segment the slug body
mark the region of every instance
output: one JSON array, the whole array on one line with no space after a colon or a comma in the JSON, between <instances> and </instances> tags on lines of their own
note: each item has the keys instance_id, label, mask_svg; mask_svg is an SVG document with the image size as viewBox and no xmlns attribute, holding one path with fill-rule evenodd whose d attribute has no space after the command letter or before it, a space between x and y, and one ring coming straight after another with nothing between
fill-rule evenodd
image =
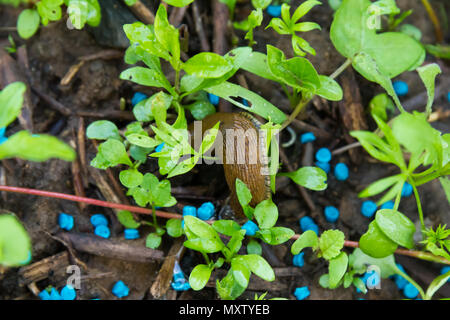
<instances>
[{"instance_id":1,"label":"slug body","mask_svg":"<svg viewBox=\"0 0 450 320\"><path fill-rule=\"evenodd\" d=\"M268 174L268 163L262 159L267 155L265 140L264 130L259 130L261 125L258 120L248 113L243 112L241 113L216 113L207 117L202 120L202 135L220 121L220 125L219 130L221 134L217 136L215 143L212 149L219 150L218 145L222 144L223 165L226 181L231 192L230 197L230 205L238 219L244 219L245 216L237 197L235 182L237 178L243 181L251 191L252 197L250 204L253 207L263 200L270 198L271 194L270 183L270 177ZM189 129L192 133L192 124Z\"/></svg>"}]
</instances>

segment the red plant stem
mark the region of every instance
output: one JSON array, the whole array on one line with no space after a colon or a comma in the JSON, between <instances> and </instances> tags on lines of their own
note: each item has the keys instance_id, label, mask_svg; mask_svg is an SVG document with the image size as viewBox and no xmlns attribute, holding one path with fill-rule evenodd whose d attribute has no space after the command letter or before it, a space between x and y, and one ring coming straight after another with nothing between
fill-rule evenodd
<instances>
[{"instance_id":1,"label":"red plant stem","mask_svg":"<svg viewBox=\"0 0 450 320\"><path fill-rule=\"evenodd\" d=\"M61 193L39 190L35 189L15 187L0 185L0 191L19 193L67 200L72 201L85 203L98 206L105 207L133 212L141 214L152 215L152 210L136 206L119 204L100 200ZM437 262L444 264L450 265L450 261L442 257L436 256L430 253L420 251L400 249L398 249L394 252L397 254L408 256L425 260ZM155 213L158 217L170 219L183 219L183 215L156 210ZM343 245L347 247L358 248L360 243L346 240ZM295 240L301 236L296 234L290 239ZM208 221L208 223L212 223L212 221Z\"/></svg>"}]
</instances>

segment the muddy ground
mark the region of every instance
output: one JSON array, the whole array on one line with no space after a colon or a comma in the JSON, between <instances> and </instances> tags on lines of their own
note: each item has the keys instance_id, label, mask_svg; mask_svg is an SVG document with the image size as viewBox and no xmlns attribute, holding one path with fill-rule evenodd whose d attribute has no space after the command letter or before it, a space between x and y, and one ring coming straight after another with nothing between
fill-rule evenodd
<instances>
[{"instance_id":1,"label":"muddy ground","mask_svg":"<svg viewBox=\"0 0 450 320\"><path fill-rule=\"evenodd\" d=\"M127 43L121 31L121 24L137 20L123 5L115 5L112 11L104 12L100 28L87 28L81 31L67 29L66 19L42 28L28 41L21 40L15 32L6 32L1 28L14 26L19 10L0 6L0 44L7 45L7 35L11 34L19 46L25 46L28 65L22 68L31 87L55 100L75 114L67 116L33 91L32 96L33 122L34 133L50 133L76 146L79 128L119 110L121 97L127 101L126 110L130 112L132 92L141 91L151 94L153 90L119 80L119 73L128 67L120 56L110 60L96 59L84 64L69 84L64 86L59 83L71 66L77 64L80 57L112 48L123 52ZM304 215L314 215L321 229L338 228L345 233L347 239L356 241L366 231L369 221L358 212L362 201L356 194L370 183L395 172L395 167L373 161L362 149L358 148L333 158L332 163L345 162L350 166L350 178L345 182L337 182L330 173L328 190L321 192L308 192L318 211L313 214L292 182L285 179L278 179L274 201L278 204L280 213L279 224L300 232L298 221ZM26 195L1 193L0 208L13 212L21 219L31 236L33 244L32 264L69 249L53 236L58 230L57 217L61 211L75 216L76 221L74 232L93 234L89 218L93 213L104 213L112 222L112 237L123 242L123 230L112 210L92 206L82 207L72 202ZM324 290L318 284L318 278L328 269L324 262L314 259L307 250L305 267L299 269L291 268L290 242L284 245L264 249L264 256L275 266L284 270L284 275L271 284L252 279L253 286L240 298L252 298L270 288L268 297L283 297L295 300L293 293L296 287L309 286L311 293L310 299L403 299L392 280L382 280L381 290L372 290L365 296L353 289ZM149 291L160 270L161 262L134 262L109 258L71 250L70 263L84 263L82 288L78 293L78 299L116 299L111 293L112 285L121 278L130 288L130 296L126 299L154 299ZM74 172L70 163L58 160L36 163L3 159L1 167L2 184L74 194ZM304 121L328 133L330 137L319 137L313 148L327 147L334 150L352 142L348 135L349 126L354 125L352 115L345 107L356 101L345 100L339 103L332 103L316 98L302 117ZM200 205L206 199L213 201L219 209L223 206L228 190L220 167L198 166L190 173L171 180L179 195L175 194L180 204ZM322 30L306 33L305 37L317 51L317 56L308 56L320 74L330 74L345 60L336 52L329 39L329 30L333 13L326 3L312 10L307 18L322 25ZM449 206L439 182L435 181L419 189L426 217L431 225L450 224ZM342 77L348 84L347 90L356 90L362 96L357 107L362 116L355 125L374 129L374 124L365 110L371 98L383 89L368 82L349 69ZM25 285L18 269L10 269L0 277L0 299L36 299L31 290ZM414 13L406 20L422 30L424 43L435 43L434 29L419 0L397 0L402 9L413 9ZM245 73L249 88L263 96L285 111L290 107L280 87ZM409 274L423 286L439 273L440 265L401 257L397 260L402 263ZM255 34L256 50L265 52L265 46L270 43L285 51L288 57L292 51L289 37L278 36L272 29L259 28ZM81 167L85 196L98 199L111 200L99 184L101 179L86 167ZM200 292L189 291L178 294L170 289L159 299L217 299L214 289L210 287ZM68 276L63 269L55 269L35 283L39 291L50 285L61 287ZM213 40L213 22L210 1L198 1L205 31L211 45ZM190 35L189 57L200 51L199 39L195 31L191 10L187 10L182 23L187 25ZM409 84L410 92L404 101L423 93L424 89L416 72L407 72L398 77ZM305 149L298 140L293 146L284 150L292 166L300 168ZM327 205L334 205L340 209L341 217L336 224L326 223L321 210ZM417 222L417 212L414 199L409 198L401 201L400 210ZM193 252L187 251L181 263L186 275L201 258ZM437 83L450 76L448 64L431 56L427 56L427 62L438 62L444 70ZM241 20L252 10L250 4L241 4L237 6L236 19ZM95 146L86 139L86 165L95 156ZM435 103L435 109L449 110L450 104L442 95ZM447 134L450 130L450 121L443 119L433 124ZM123 129L130 120L125 115L111 119ZM148 230L142 229L141 239L127 242L135 246L145 246L144 237ZM164 236L162 249L166 255L174 240ZM450 285L446 284L439 292L438 297L450 297ZM7 136L21 129L18 122L8 127ZM156 162L150 160L144 166L150 172L157 170ZM101 171L100 176L111 184L110 176ZM112 176L117 182L118 171L113 169ZM118 200L127 201L116 189ZM180 205L168 210L180 213ZM236 37L243 38L243 33L235 30ZM269 17L265 15L263 26L268 25ZM304 131L294 127L298 135ZM421 109L423 104L411 106ZM447 28L447 44L450 36Z\"/></svg>"}]
</instances>

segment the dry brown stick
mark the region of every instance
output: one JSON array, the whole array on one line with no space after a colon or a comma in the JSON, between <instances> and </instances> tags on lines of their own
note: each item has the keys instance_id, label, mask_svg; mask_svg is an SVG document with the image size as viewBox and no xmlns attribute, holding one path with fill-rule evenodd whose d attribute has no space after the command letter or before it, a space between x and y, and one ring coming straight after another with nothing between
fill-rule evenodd
<instances>
[{"instance_id":1,"label":"dry brown stick","mask_svg":"<svg viewBox=\"0 0 450 320\"><path fill-rule=\"evenodd\" d=\"M88 184L88 180L87 179L88 175L87 166L85 136L85 128L84 119L83 117L79 117L77 136L77 149L80 162L81 169L81 173L83 178L84 187L86 188Z\"/></svg>"},{"instance_id":2,"label":"dry brown stick","mask_svg":"<svg viewBox=\"0 0 450 320\"><path fill-rule=\"evenodd\" d=\"M223 55L228 52L229 48L227 37L228 33L228 29L229 11L228 7L223 3L218 0L212 0L214 28L213 29L213 51L219 55ZM220 112L231 112L232 108L231 103L221 98L218 108Z\"/></svg>"},{"instance_id":3,"label":"dry brown stick","mask_svg":"<svg viewBox=\"0 0 450 320\"><path fill-rule=\"evenodd\" d=\"M147 24L153 24L154 22L155 17L152 11L148 8L140 1L138 0L134 5L130 6L130 9L135 16L144 23Z\"/></svg>"},{"instance_id":4,"label":"dry brown stick","mask_svg":"<svg viewBox=\"0 0 450 320\"><path fill-rule=\"evenodd\" d=\"M75 194L78 196L85 197L86 195L84 188L84 186L83 179L81 175L80 162L79 156L77 156L77 158L73 161L72 162L71 168L74 190ZM78 149L75 141L75 130L73 130L73 139L70 144L74 149ZM79 207L81 213L83 213L85 208L86 208L87 204L83 203L78 203L78 207Z\"/></svg>"},{"instance_id":5,"label":"dry brown stick","mask_svg":"<svg viewBox=\"0 0 450 320\"><path fill-rule=\"evenodd\" d=\"M66 268L70 264L68 252L64 251L57 254L46 258L27 266L20 268L18 272L20 286L28 285L32 283L46 279L49 275L49 274L61 269Z\"/></svg>"},{"instance_id":6,"label":"dry brown stick","mask_svg":"<svg viewBox=\"0 0 450 320\"><path fill-rule=\"evenodd\" d=\"M68 116L72 115L72 111L69 109L52 97L42 92L36 88L32 87L32 92L34 92L40 98L48 104L48 106L64 115L64 116Z\"/></svg>"},{"instance_id":7,"label":"dry brown stick","mask_svg":"<svg viewBox=\"0 0 450 320\"><path fill-rule=\"evenodd\" d=\"M90 234L59 232L54 236L71 245L75 250L103 257L136 262L151 262L156 260L158 261L163 259L164 255L163 251L148 248L142 245L134 245L124 242L127 240L122 241L106 239Z\"/></svg>"},{"instance_id":8,"label":"dry brown stick","mask_svg":"<svg viewBox=\"0 0 450 320\"><path fill-rule=\"evenodd\" d=\"M189 6L186 6L182 7L174 7L172 10L170 15L169 16L169 21L173 26L178 27L181 23Z\"/></svg>"},{"instance_id":9,"label":"dry brown stick","mask_svg":"<svg viewBox=\"0 0 450 320\"><path fill-rule=\"evenodd\" d=\"M107 119L128 120L135 120L135 118L132 112L128 111L125 111L113 110L111 111L99 112L81 111L77 111L76 110L75 115L83 117L94 118Z\"/></svg>"},{"instance_id":10,"label":"dry brown stick","mask_svg":"<svg viewBox=\"0 0 450 320\"><path fill-rule=\"evenodd\" d=\"M207 39L202 20L199 10L197 2L194 1L192 4L192 9L196 31L199 37L202 51L207 52L211 51L210 50L210 45Z\"/></svg>"},{"instance_id":11,"label":"dry brown stick","mask_svg":"<svg viewBox=\"0 0 450 320\"><path fill-rule=\"evenodd\" d=\"M0 87L4 88L8 85L14 82L22 82L27 85L27 89L24 95L24 100L22 109L21 113L18 117L19 121L23 128L32 132L33 130L33 106L30 93L30 87L28 82L24 73L21 69L19 65L7 52L0 48Z\"/></svg>"},{"instance_id":12,"label":"dry brown stick","mask_svg":"<svg viewBox=\"0 0 450 320\"><path fill-rule=\"evenodd\" d=\"M155 299L158 299L165 294L170 287L170 284L172 279L174 266L176 261L180 261L185 251L185 247L183 245L183 239L180 238L175 240L169 251L159 272L157 277L151 287L150 292Z\"/></svg>"}]
</instances>

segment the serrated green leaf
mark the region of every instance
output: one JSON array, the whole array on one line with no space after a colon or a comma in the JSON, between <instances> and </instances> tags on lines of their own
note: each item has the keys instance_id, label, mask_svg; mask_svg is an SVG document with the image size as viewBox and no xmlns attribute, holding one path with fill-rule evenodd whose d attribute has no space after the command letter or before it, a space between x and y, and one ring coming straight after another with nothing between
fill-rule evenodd
<instances>
[{"instance_id":1,"label":"serrated green leaf","mask_svg":"<svg viewBox=\"0 0 450 320\"><path fill-rule=\"evenodd\" d=\"M319 239L319 247L322 257L328 260L330 260L334 258L340 254L341 250L344 246L345 236L342 231L336 230L325 230L321 235Z\"/></svg>"}]
</instances>

